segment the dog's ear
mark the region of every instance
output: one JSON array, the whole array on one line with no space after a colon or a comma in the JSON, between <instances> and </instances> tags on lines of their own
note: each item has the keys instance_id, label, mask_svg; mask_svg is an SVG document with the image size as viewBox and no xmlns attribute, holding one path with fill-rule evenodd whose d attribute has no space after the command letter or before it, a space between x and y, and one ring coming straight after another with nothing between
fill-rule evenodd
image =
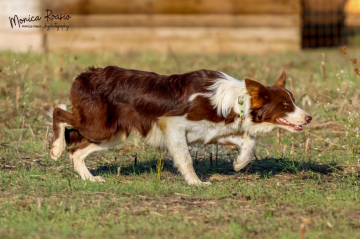
<instances>
[{"instance_id":1,"label":"dog's ear","mask_svg":"<svg viewBox=\"0 0 360 239\"><path fill-rule=\"evenodd\" d=\"M249 78L245 78L245 82L246 88L248 92L252 97L261 96L263 92L264 93L267 93L268 90L267 90L266 86L265 86L258 82L250 79Z\"/></svg>"},{"instance_id":2,"label":"dog's ear","mask_svg":"<svg viewBox=\"0 0 360 239\"><path fill-rule=\"evenodd\" d=\"M246 88L249 94L251 95L252 99L252 108L261 108L269 98L268 94L268 90L265 86L258 82L247 78L245 78L245 82Z\"/></svg>"},{"instance_id":3,"label":"dog's ear","mask_svg":"<svg viewBox=\"0 0 360 239\"><path fill-rule=\"evenodd\" d=\"M286 81L286 73L284 69L281 75L277 81L275 82L273 86L284 87L285 87Z\"/></svg>"}]
</instances>

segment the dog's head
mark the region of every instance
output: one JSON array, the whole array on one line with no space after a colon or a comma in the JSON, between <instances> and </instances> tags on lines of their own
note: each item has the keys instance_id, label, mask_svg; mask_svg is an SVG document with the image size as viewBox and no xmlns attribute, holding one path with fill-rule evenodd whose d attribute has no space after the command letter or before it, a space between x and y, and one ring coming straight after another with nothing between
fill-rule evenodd
<instances>
[{"instance_id":1,"label":"dog's head","mask_svg":"<svg viewBox=\"0 0 360 239\"><path fill-rule=\"evenodd\" d=\"M308 124L313 119L310 115L296 105L293 94L285 88L286 78L286 74L284 70L279 79L271 86L265 86L260 83L247 78L245 80L246 88L252 99L251 100L250 114L254 123L263 123L265 122L273 124L277 126L293 132L302 131L303 127L301 126Z\"/></svg>"}]
</instances>

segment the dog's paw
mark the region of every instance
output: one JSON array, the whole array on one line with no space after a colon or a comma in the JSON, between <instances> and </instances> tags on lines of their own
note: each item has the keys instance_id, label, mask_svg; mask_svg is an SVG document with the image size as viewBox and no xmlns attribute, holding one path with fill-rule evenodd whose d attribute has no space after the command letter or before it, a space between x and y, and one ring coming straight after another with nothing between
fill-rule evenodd
<instances>
[{"instance_id":1,"label":"dog's paw","mask_svg":"<svg viewBox=\"0 0 360 239\"><path fill-rule=\"evenodd\" d=\"M209 186L213 184L210 182L202 182L198 185L201 186Z\"/></svg>"},{"instance_id":2,"label":"dog's paw","mask_svg":"<svg viewBox=\"0 0 360 239\"><path fill-rule=\"evenodd\" d=\"M64 140L59 139L57 140L53 143L52 151L51 149L50 153L50 157L54 160L56 161L61 155L63 151L66 147L66 144Z\"/></svg>"},{"instance_id":3,"label":"dog's paw","mask_svg":"<svg viewBox=\"0 0 360 239\"><path fill-rule=\"evenodd\" d=\"M99 176L94 176L96 177L92 177L88 179L92 182L106 182L106 181L103 177Z\"/></svg>"},{"instance_id":4,"label":"dog's paw","mask_svg":"<svg viewBox=\"0 0 360 239\"><path fill-rule=\"evenodd\" d=\"M50 156L53 160L57 161L57 160L59 157L59 155L57 156L54 155L53 150L50 151Z\"/></svg>"},{"instance_id":5,"label":"dog's paw","mask_svg":"<svg viewBox=\"0 0 360 239\"><path fill-rule=\"evenodd\" d=\"M188 182L189 185L204 186L208 186L212 184L211 182L201 182L200 180L195 182L189 183Z\"/></svg>"},{"instance_id":6,"label":"dog's paw","mask_svg":"<svg viewBox=\"0 0 360 239\"><path fill-rule=\"evenodd\" d=\"M62 154L62 150L58 150L60 149L56 147L54 148L50 151L50 156L53 160L57 161L61 155Z\"/></svg>"},{"instance_id":7,"label":"dog's paw","mask_svg":"<svg viewBox=\"0 0 360 239\"><path fill-rule=\"evenodd\" d=\"M239 171L245 167L248 163L246 162L238 163L237 164L235 160L233 164L234 169L236 172Z\"/></svg>"}]
</instances>

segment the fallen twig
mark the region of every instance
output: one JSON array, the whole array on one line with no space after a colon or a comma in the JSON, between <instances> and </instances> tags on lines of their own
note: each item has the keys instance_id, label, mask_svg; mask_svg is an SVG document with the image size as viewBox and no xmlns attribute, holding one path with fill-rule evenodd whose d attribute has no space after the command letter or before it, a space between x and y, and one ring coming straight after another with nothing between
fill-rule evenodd
<instances>
[{"instance_id":1,"label":"fallen twig","mask_svg":"<svg viewBox=\"0 0 360 239\"><path fill-rule=\"evenodd\" d=\"M36 139L35 134L34 133L30 125L31 124L27 124L27 126L28 126L31 133L34 139L35 141Z\"/></svg>"},{"instance_id":2,"label":"fallen twig","mask_svg":"<svg viewBox=\"0 0 360 239\"><path fill-rule=\"evenodd\" d=\"M121 172L121 167L118 167L117 171L116 180L117 181L119 181L119 177Z\"/></svg>"},{"instance_id":3,"label":"fallen twig","mask_svg":"<svg viewBox=\"0 0 360 239\"><path fill-rule=\"evenodd\" d=\"M24 125L24 118L23 118L21 131L20 134L19 142L23 141L22 140L22 137Z\"/></svg>"}]
</instances>

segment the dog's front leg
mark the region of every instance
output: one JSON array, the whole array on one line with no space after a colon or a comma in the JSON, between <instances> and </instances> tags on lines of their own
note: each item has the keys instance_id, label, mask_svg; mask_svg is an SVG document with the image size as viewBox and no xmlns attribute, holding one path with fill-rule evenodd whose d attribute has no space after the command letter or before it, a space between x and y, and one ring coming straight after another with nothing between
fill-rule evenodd
<instances>
[{"instance_id":1,"label":"dog's front leg","mask_svg":"<svg viewBox=\"0 0 360 239\"><path fill-rule=\"evenodd\" d=\"M224 145L234 145L240 148L240 153L233 163L234 169L236 171L238 171L244 168L253 158L253 157L252 153L255 145L255 137L250 135L244 134L246 135L238 136L232 136L220 139L217 144Z\"/></svg>"},{"instance_id":2,"label":"dog's front leg","mask_svg":"<svg viewBox=\"0 0 360 239\"><path fill-rule=\"evenodd\" d=\"M178 168L178 169L185 179L186 182L191 185L207 185L212 184L209 182L201 182L201 181L196 174L193 167L193 162L190 154L188 150L188 147L186 139L185 130L179 127L173 126L171 128L169 124L166 131L167 142L167 146L174 159L174 166Z\"/></svg>"}]
</instances>

